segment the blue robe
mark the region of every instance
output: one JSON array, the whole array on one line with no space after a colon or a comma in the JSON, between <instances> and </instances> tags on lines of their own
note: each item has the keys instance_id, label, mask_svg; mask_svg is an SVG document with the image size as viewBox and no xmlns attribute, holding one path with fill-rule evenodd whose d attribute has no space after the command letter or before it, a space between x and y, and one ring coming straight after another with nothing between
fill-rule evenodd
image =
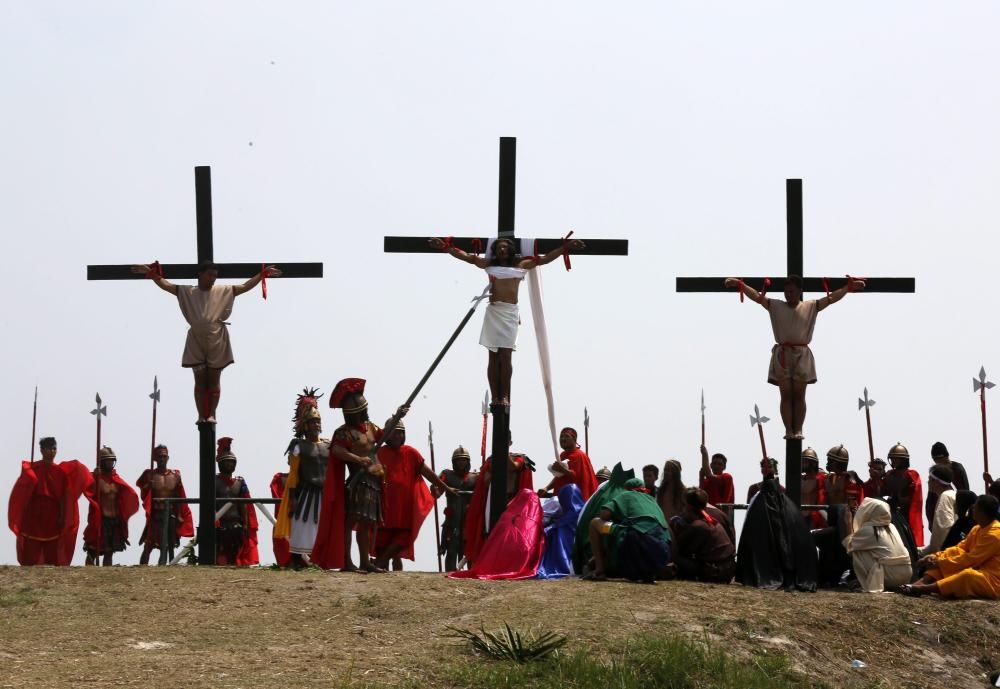
<instances>
[{"instance_id":1,"label":"blue robe","mask_svg":"<svg viewBox=\"0 0 1000 689\"><path fill-rule=\"evenodd\" d=\"M579 516L584 504L579 487L575 484L567 484L560 489L557 496L562 511L560 517L545 529L545 548L543 558L538 571L538 578L550 579L573 575L572 554Z\"/></svg>"}]
</instances>

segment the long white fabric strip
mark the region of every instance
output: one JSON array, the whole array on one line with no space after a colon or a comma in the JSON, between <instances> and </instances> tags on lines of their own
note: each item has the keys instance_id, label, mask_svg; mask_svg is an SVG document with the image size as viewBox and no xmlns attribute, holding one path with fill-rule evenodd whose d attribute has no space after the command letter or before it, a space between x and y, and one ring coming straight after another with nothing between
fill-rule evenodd
<instances>
[{"instance_id":1,"label":"long white fabric strip","mask_svg":"<svg viewBox=\"0 0 1000 689\"><path fill-rule=\"evenodd\" d=\"M546 398L549 424L553 450L555 459L559 460L559 450L556 431L552 376L552 371L545 318L542 299L541 276L538 269L528 271L528 283L531 307L543 386Z\"/></svg>"}]
</instances>

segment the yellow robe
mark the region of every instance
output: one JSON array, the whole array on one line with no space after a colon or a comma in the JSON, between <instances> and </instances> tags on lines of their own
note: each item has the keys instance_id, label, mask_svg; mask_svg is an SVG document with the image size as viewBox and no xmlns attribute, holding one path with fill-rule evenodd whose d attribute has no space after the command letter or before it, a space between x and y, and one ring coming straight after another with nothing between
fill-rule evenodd
<instances>
[{"instance_id":1,"label":"yellow robe","mask_svg":"<svg viewBox=\"0 0 1000 689\"><path fill-rule=\"evenodd\" d=\"M975 526L965 540L959 544L938 553L935 567L926 573L936 579L940 593L943 597L966 598L981 598L996 599L1000 598L1000 521L995 520L985 527Z\"/></svg>"}]
</instances>

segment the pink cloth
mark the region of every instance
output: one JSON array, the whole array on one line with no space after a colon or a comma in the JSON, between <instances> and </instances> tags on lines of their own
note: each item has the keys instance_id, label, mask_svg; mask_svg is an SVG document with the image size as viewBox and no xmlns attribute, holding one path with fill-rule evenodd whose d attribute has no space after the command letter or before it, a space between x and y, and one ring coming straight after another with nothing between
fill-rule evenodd
<instances>
[{"instance_id":1,"label":"pink cloth","mask_svg":"<svg viewBox=\"0 0 1000 689\"><path fill-rule=\"evenodd\" d=\"M491 531L471 569L448 573L450 578L505 579L523 579L535 577L544 552L543 514L538 495L527 489L522 489L511 500L501 518Z\"/></svg>"}]
</instances>

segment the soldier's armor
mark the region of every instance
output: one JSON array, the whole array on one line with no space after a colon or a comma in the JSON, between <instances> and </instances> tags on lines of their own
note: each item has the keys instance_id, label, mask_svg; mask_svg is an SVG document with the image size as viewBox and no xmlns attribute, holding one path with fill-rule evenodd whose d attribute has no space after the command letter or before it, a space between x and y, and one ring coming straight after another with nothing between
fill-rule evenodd
<instances>
[{"instance_id":1,"label":"soldier's armor","mask_svg":"<svg viewBox=\"0 0 1000 689\"><path fill-rule=\"evenodd\" d=\"M451 469L445 469L440 477L445 484L452 488L469 493L456 495L446 494L447 506L444 522L442 526L442 548L446 557L446 569L452 572L456 567L458 562L464 555L464 525L467 511L478 476L477 472L468 472L464 476Z\"/></svg>"},{"instance_id":2,"label":"soldier's armor","mask_svg":"<svg viewBox=\"0 0 1000 689\"><path fill-rule=\"evenodd\" d=\"M382 522L382 487L384 476L370 473L367 469L348 462L347 497L347 512L349 516L375 522ZM344 424L335 431L334 437L348 441L350 452L358 456L368 457L376 442L376 436L382 430L375 424L368 420L365 424L366 431L362 431L356 426ZM377 462L377 458L371 458Z\"/></svg>"},{"instance_id":3,"label":"soldier's armor","mask_svg":"<svg viewBox=\"0 0 1000 689\"><path fill-rule=\"evenodd\" d=\"M329 454L329 441L321 439L314 443L305 439L301 439L296 442L299 456L298 475L298 484L295 489L295 508L292 516L296 519L318 521Z\"/></svg>"},{"instance_id":4,"label":"soldier's armor","mask_svg":"<svg viewBox=\"0 0 1000 689\"><path fill-rule=\"evenodd\" d=\"M241 498L241 488L244 482L241 476L233 476L233 485L228 485L221 475L216 475L215 488L217 511L225 504L227 498ZM219 521L223 528L243 525L246 505L235 503L222 515Z\"/></svg>"}]
</instances>

